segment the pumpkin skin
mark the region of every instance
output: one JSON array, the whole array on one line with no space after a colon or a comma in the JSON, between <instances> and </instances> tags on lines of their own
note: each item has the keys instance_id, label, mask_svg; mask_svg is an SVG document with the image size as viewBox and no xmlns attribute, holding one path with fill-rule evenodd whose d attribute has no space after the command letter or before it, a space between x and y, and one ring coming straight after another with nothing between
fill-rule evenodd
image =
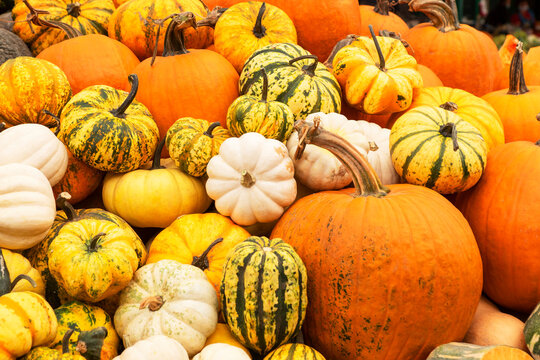
<instances>
[{"instance_id":1,"label":"pumpkin skin","mask_svg":"<svg viewBox=\"0 0 540 360\"><path fill-rule=\"evenodd\" d=\"M46 110L57 115L71 97L71 88L65 74L55 65L47 61L23 56L6 61L0 67L0 96L3 100L0 104L0 118L9 126L25 123L40 123L46 125L51 123L50 117L42 111Z\"/></svg>"},{"instance_id":2,"label":"pumpkin skin","mask_svg":"<svg viewBox=\"0 0 540 360\"><path fill-rule=\"evenodd\" d=\"M204 347L202 351L193 358L193 360L250 360L251 358L246 352L237 347L228 344L216 343Z\"/></svg>"},{"instance_id":3,"label":"pumpkin skin","mask_svg":"<svg viewBox=\"0 0 540 360\"><path fill-rule=\"evenodd\" d=\"M21 39L21 38L6 29L0 27L0 65L6 61L20 56L32 56L32 54L25 43Z\"/></svg>"},{"instance_id":4,"label":"pumpkin skin","mask_svg":"<svg viewBox=\"0 0 540 360\"><path fill-rule=\"evenodd\" d=\"M187 352L179 342L171 338L164 335L155 335L138 342L124 350L121 355L114 358L114 360L141 360L158 359L181 360L189 360Z\"/></svg>"},{"instance_id":5,"label":"pumpkin skin","mask_svg":"<svg viewBox=\"0 0 540 360\"><path fill-rule=\"evenodd\" d=\"M109 22L109 19L115 8L112 0L81 0L77 2L73 2L70 0L57 0L53 2L42 0L28 0L31 6L36 9L49 11L49 14L44 14L39 16L42 20L63 22L74 28L83 34L106 34ZM13 17L16 22L13 31L23 39L28 44L34 55L38 55L45 49L54 44L61 42L67 38L66 33L61 29L44 26L32 25L32 29L25 21L29 10L26 4L21 0L16 0L15 6L12 11Z\"/></svg>"},{"instance_id":6,"label":"pumpkin skin","mask_svg":"<svg viewBox=\"0 0 540 360\"><path fill-rule=\"evenodd\" d=\"M515 360L530 360L531 358L527 353L519 349L503 345L485 346L481 346L464 343L454 342L438 346L429 356L426 360L443 360L451 358L457 359L470 360L474 359L485 360L493 359L496 360L510 359Z\"/></svg>"},{"instance_id":7,"label":"pumpkin skin","mask_svg":"<svg viewBox=\"0 0 540 360\"><path fill-rule=\"evenodd\" d=\"M206 347L212 344L219 343L224 344L228 344L239 348L245 351L249 359L252 359L250 352L234 337L229 328L228 325L222 323L218 323L215 330L213 334L208 337L204 347Z\"/></svg>"},{"instance_id":8,"label":"pumpkin skin","mask_svg":"<svg viewBox=\"0 0 540 360\"><path fill-rule=\"evenodd\" d=\"M190 118L188 117L179 119L169 128L166 134L166 145L171 158L177 167L187 174L197 177L200 177L206 174L206 167L211 158L217 154L221 145L230 135L228 130L221 127L219 121L209 125L206 120Z\"/></svg>"},{"instance_id":9,"label":"pumpkin skin","mask_svg":"<svg viewBox=\"0 0 540 360\"><path fill-rule=\"evenodd\" d=\"M142 104L133 100L137 91L138 83L135 76L129 75L134 82L130 93L107 86L101 85L92 86L74 96L63 109L61 115L61 129L58 135L74 156L95 168L102 171L124 172L134 170L150 161L158 142L159 132L156 124L147 108Z\"/></svg>"},{"instance_id":10,"label":"pumpkin skin","mask_svg":"<svg viewBox=\"0 0 540 360\"><path fill-rule=\"evenodd\" d=\"M455 203L470 223L479 246L484 266L484 291L489 298L503 307L528 314L540 301L540 292L539 281L540 267L536 260L539 255L536 248L529 248L525 245L536 242L540 233L540 225L535 216L540 212L540 194L537 190L540 173L540 146L530 142L518 141L499 146L491 150L488 155L486 171L477 185L467 192L458 194ZM525 193L528 201L522 201Z\"/></svg>"},{"instance_id":11,"label":"pumpkin skin","mask_svg":"<svg viewBox=\"0 0 540 360\"><path fill-rule=\"evenodd\" d=\"M301 259L295 252L290 245L277 238L269 239L265 237L251 237L238 244L231 252L224 267L221 288L221 305L223 316L236 338L245 346L262 355L266 354L281 345L285 343L301 329L304 319L307 303L307 280L306 269Z\"/></svg>"},{"instance_id":12,"label":"pumpkin skin","mask_svg":"<svg viewBox=\"0 0 540 360\"><path fill-rule=\"evenodd\" d=\"M538 358L540 355L540 350L538 340L538 336L540 319L539 317L540 303L532 312L526 321L523 331L525 338L526 343L529 350L533 357Z\"/></svg>"},{"instance_id":13,"label":"pumpkin skin","mask_svg":"<svg viewBox=\"0 0 540 360\"><path fill-rule=\"evenodd\" d=\"M22 255L16 252L13 252L7 249L0 248L0 256L3 260L8 273L9 273L9 282L12 283L19 275L23 274L29 277L34 281L36 286L27 281L18 281L11 290L11 292L18 292L27 291L34 292L42 296L45 296L45 286L39 271L37 269L33 268L29 261ZM0 277L6 275L0 272ZM2 261L0 258L0 266Z\"/></svg>"},{"instance_id":14,"label":"pumpkin skin","mask_svg":"<svg viewBox=\"0 0 540 360\"><path fill-rule=\"evenodd\" d=\"M540 63L540 46L536 46L529 49L527 55L523 57L524 62L523 67L524 65L524 75L527 82L532 85L540 85L540 78L537 73L537 70ZM507 71L505 75L509 75Z\"/></svg>"},{"instance_id":15,"label":"pumpkin skin","mask_svg":"<svg viewBox=\"0 0 540 360\"><path fill-rule=\"evenodd\" d=\"M408 24L396 14L389 11L390 7L389 0L377 0L375 6L367 5L359 5L360 22L361 24L360 31L356 34L363 36L368 36L371 35L367 24L372 25L375 34L379 34L380 30L387 30L402 35L406 33L409 29Z\"/></svg>"},{"instance_id":16,"label":"pumpkin skin","mask_svg":"<svg viewBox=\"0 0 540 360\"><path fill-rule=\"evenodd\" d=\"M359 153L352 152L338 137L332 139L324 130L313 131L308 129L308 138L311 143L338 147L339 155L353 154L347 160L355 171L359 183L362 175L364 191L360 188L321 192L306 196L293 204L279 220L271 236L280 237L292 246L305 263L308 277L308 307L303 331L306 341L328 359L336 360L355 359L381 360L385 359L422 360L437 345L464 336L472 319L481 294L482 282L482 263L473 234L466 220L454 206L440 194L424 187L407 184L388 185L388 194L380 185ZM444 296L433 289L445 289ZM368 287L358 285L368 282L372 285ZM306 131L298 125L297 130Z\"/></svg>"},{"instance_id":17,"label":"pumpkin skin","mask_svg":"<svg viewBox=\"0 0 540 360\"><path fill-rule=\"evenodd\" d=\"M220 17L215 26L214 43L217 52L223 55L234 66L238 73L241 73L244 64L253 52L267 45L274 43L297 43L297 37L296 30L292 21L286 13L278 7L258 1L250 1L236 4L232 6Z\"/></svg>"},{"instance_id":18,"label":"pumpkin skin","mask_svg":"<svg viewBox=\"0 0 540 360\"><path fill-rule=\"evenodd\" d=\"M428 67L424 65L420 64L417 64L417 69L421 76L422 76L423 82L423 86L425 87L429 87L444 86L442 82L438 76Z\"/></svg>"},{"instance_id":19,"label":"pumpkin skin","mask_svg":"<svg viewBox=\"0 0 540 360\"><path fill-rule=\"evenodd\" d=\"M278 348L266 356L263 360L282 360L295 359L302 360L327 360L319 352L312 348L306 345L293 343L284 345Z\"/></svg>"}]
</instances>

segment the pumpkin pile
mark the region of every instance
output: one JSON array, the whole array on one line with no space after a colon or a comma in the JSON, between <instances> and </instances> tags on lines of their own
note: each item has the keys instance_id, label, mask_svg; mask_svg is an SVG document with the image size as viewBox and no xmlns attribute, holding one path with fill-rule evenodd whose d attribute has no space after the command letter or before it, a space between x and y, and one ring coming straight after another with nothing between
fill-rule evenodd
<instances>
[{"instance_id":1,"label":"pumpkin pile","mask_svg":"<svg viewBox=\"0 0 540 360\"><path fill-rule=\"evenodd\" d=\"M510 36L499 51L488 35L458 21L456 0L403 0L412 11L421 11L431 20L411 28L392 11L393 1L377 0L375 6L359 5L356 0L243 1L233 0L60 0L53 2L37 0L0 1L0 10L12 10L13 31L0 30L0 359L155 360L345 360L540 359L540 251L536 245L540 240L540 78L536 76L539 47L526 54L520 41Z\"/></svg>"}]
</instances>

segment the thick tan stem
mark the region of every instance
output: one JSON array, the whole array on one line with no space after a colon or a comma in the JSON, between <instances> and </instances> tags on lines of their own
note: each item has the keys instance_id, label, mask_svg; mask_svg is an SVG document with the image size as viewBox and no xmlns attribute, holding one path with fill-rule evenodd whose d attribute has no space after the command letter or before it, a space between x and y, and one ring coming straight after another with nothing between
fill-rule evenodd
<instances>
[{"instance_id":1,"label":"thick tan stem","mask_svg":"<svg viewBox=\"0 0 540 360\"><path fill-rule=\"evenodd\" d=\"M348 34L346 38L339 41L336 44L333 49L326 61L325 60L324 64L327 68L332 69L333 67L333 61L338 51L342 49L344 47L349 45L359 37L358 35L352 34Z\"/></svg>"},{"instance_id":2,"label":"thick tan stem","mask_svg":"<svg viewBox=\"0 0 540 360\"><path fill-rule=\"evenodd\" d=\"M162 307L165 302L162 296L157 295L159 296L152 296L145 299L141 302L139 309L143 310L141 309L147 308L151 311L153 312L157 311Z\"/></svg>"},{"instance_id":3,"label":"thick tan stem","mask_svg":"<svg viewBox=\"0 0 540 360\"><path fill-rule=\"evenodd\" d=\"M509 87L508 94L513 95L519 95L527 93L529 90L526 85L524 76L523 65L523 42L518 42L517 46L511 61L509 73Z\"/></svg>"},{"instance_id":4,"label":"thick tan stem","mask_svg":"<svg viewBox=\"0 0 540 360\"><path fill-rule=\"evenodd\" d=\"M241 172L241 178L240 182L242 186L249 188L253 186L256 182L256 180L252 174L247 170L246 169Z\"/></svg>"},{"instance_id":5,"label":"thick tan stem","mask_svg":"<svg viewBox=\"0 0 540 360\"><path fill-rule=\"evenodd\" d=\"M447 102L441 105L440 104L440 109L441 108L448 111L454 112L458 110L458 106L456 103L452 102Z\"/></svg>"},{"instance_id":6,"label":"thick tan stem","mask_svg":"<svg viewBox=\"0 0 540 360\"><path fill-rule=\"evenodd\" d=\"M409 1L399 1L402 2L408 3L410 11L421 12L425 14L439 31L444 32L448 32L458 30L460 27L457 14L457 8L455 5L455 0L447 0L448 2L437 0L411 0Z\"/></svg>"}]
</instances>

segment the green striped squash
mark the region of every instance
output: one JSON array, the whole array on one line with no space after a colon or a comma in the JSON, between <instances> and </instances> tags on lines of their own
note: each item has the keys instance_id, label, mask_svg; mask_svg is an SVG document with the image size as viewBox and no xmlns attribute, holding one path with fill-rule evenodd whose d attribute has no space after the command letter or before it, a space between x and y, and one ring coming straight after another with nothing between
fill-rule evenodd
<instances>
[{"instance_id":1,"label":"green striped squash","mask_svg":"<svg viewBox=\"0 0 540 360\"><path fill-rule=\"evenodd\" d=\"M325 360L322 354L310 347L306 345L293 343L294 344L287 344L280 347L273 351L264 358L264 360L288 360L292 359L297 360Z\"/></svg>"},{"instance_id":2,"label":"green striped squash","mask_svg":"<svg viewBox=\"0 0 540 360\"><path fill-rule=\"evenodd\" d=\"M530 315L525 324L524 331L523 331L526 343L529 350L535 359L540 359L540 305L539 303ZM540 146L540 140L539 143Z\"/></svg>"},{"instance_id":3,"label":"green striped squash","mask_svg":"<svg viewBox=\"0 0 540 360\"><path fill-rule=\"evenodd\" d=\"M268 100L275 100L287 104L293 112L295 120L303 118L312 113L317 112L329 113L334 112L339 113L341 109L341 91L338 81L328 69L313 55L298 45L287 43L279 43L266 46L254 52L245 64L240 77L240 91L242 95L248 95L261 98L263 90L263 79L262 68L268 75L269 84L268 93Z\"/></svg>"},{"instance_id":4,"label":"green striped squash","mask_svg":"<svg viewBox=\"0 0 540 360\"><path fill-rule=\"evenodd\" d=\"M130 93L107 86L99 85L88 87L73 97L63 109L61 115L61 128L58 136L76 158L101 171L122 172L132 171L139 168L150 161L155 150L159 139L159 130L148 109L141 103L134 100L138 86L138 80L136 75L129 76L132 87Z\"/></svg>"},{"instance_id":5,"label":"green striped squash","mask_svg":"<svg viewBox=\"0 0 540 360\"><path fill-rule=\"evenodd\" d=\"M391 129L390 138L390 149L393 165L399 175L408 183L426 186L443 194L447 194L464 191L475 185L482 175L485 168L488 149L486 143L478 130L473 126L454 113L437 107L421 106L407 112L399 118Z\"/></svg>"},{"instance_id":6,"label":"green striped squash","mask_svg":"<svg viewBox=\"0 0 540 360\"><path fill-rule=\"evenodd\" d=\"M299 332L303 323L307 306L307 276L305 266L292 247L278 238L270 240L265 237L250 237L236 246L229 254L223 273L222 282L220 289L222 310L223 316L235 337L246 347L264 355L286 342Z\"/></svg>"}]
</instances>

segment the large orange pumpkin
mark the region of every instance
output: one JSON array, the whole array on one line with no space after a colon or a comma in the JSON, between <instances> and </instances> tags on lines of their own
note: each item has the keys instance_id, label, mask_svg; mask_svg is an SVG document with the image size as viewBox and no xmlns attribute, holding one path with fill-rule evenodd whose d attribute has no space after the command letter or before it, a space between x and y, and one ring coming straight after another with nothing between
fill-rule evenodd
<instances>
[{"instance_id":1,"label":"large orange pumpkin","mask_svg":"<svg viewBox=\"0 0 540 360\"><path fill-rule=\"evenodd\" d=\"M529 49L527 56L523 58L524 60L524 72L525 78L528 84L533 85L540 85L540 74L538 70L540 66L540 46L536 46Z\"/></svg>"},{"instance_id":2,"label":"large orange pumpkin","mask_svg":"<svg viewBox=\"0 0 540 360\"><path fill-rule=\"evenodd\" d=\"M367 5L360 5L359 9L361 24L360 32L357 34L363 36L370 36L368 25L372 25L375 33L378 34L382 30L392 31L398 34L402 35L409 30L407 23L394 13L389 11L390 9L390 0L377 0L375 6Z\"/></svg>"},{"instance_id":3,"label":"large orange pumpkin","mask_svg":"<svg viewBox=\"0 0 540 360\"><path fill-rule=\"evenodd\" d=\"M356 189L320 192L300 199L291 206L276 224L271 236L280 238L292 245L304 261L308 275L308 308L303 329L307 344L312 345L328 359L337 360L363 359L422 360L439 344L462 339L467 331L479 301L482 287L482 265L477 245L470 227L459 211L441 195L425 187L403 184L383 187L364 157L342 138L325 131L316 125L300 122L294 127L311 143L328 149L350 168Z\"/></svg>"}]
</instances>

